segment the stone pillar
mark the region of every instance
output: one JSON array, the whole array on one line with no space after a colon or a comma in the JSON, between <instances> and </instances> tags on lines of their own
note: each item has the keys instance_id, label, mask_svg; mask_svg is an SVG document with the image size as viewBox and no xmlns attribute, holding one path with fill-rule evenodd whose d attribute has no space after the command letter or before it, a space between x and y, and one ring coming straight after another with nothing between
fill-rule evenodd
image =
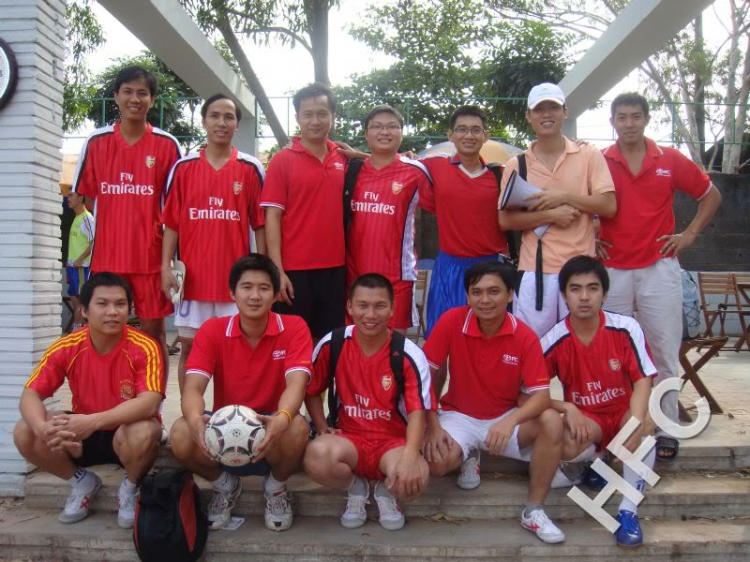
<instances>
[{"instance_id":1,"label":"stone pillar","mask_svg":"<svg viewBox=\"0 0 750 562\"><path fill-rule=\"evenodd\" d=\"M48 346L60 337L61 292L60 275L61 244L60 231L61 198L59 188L61 161L63 78L65 39L65 4L63 0L4 0L0 5L0 35L15 52L19 68L19 79L14 97L0 112L0 248L0 421L0 495L20 495L29 466L16 451L12 439L13 428L19 417L18 402L24 383Z\"/></svg>"}]
</instances>

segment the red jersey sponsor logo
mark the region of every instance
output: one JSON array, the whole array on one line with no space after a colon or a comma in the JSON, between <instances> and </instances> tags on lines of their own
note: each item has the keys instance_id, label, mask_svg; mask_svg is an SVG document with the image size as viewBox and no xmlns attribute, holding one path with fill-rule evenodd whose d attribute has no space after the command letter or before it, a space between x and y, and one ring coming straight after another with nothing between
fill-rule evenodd
<instances>
[{"instance_id":1,"label":"red jersey sponsor logo","mask_svg":"<svg viewBox=\"0 0 750 562\"><path fill-rule=\"evenodd\" d=\"M621 371L621 363L619 359L613 358L615 359L609 359L608 363L611 370L617 372Z\"/></svg>"},{"instance_id":2,"label":"red jersey sponsor logo","mask_svg":"<svg viewBox=\"0 0 750 562\"><path fill-rule=\"evenodd\" d=\"M387 374L382 376L381 381L382 386L385 391L388 391L391 387L393 382L393 378L391 374Z\"/></svg>"},{"instance_id":3,"label":"red jersey sponsor logo","mask_svg":"<svg viewBox=\"0 0 750 562\"><path fill-rule=\"evenodd\" d=\"M208 208L203 208L189 207L189 220L223 220L241 222L241 217L240 212L236 210L226 209L221 208L224 204L224 199L217 197L208 197Z\"/></svg>"},{"instance_id":4,"label":"red jersey sponsor logo","mask_svg":"<svg viewBox=\"0 0 750 562\"><path fill-rule=\"evenodd\" d=\"M661 168L657 168L655 171L656 176L665 177L672 177L672 171L668 169Z\"/></svg>"},{"instance_id":5,"label":"red jersey sponsor logo","mask_svg":"<svg viewBox=\"0 0 750 562\"><path fill-rule=\"evenodd\" d=\"M129 400L135 396L135 390L133 380L120 380L120 396L122 400Z\"/></svg>"},{"instance_id":6,"label":"red jersey sponsor logo","mask_svg":"<svg viewBox=\"0 0 750 562\"><path fill-rule=\"evenodd\" d=\"M395 215L396 205L389 205L385 203L379 202L380 194L370 191L365 191L363 195L364 201L351 200L351 208L353 212L359 212L389 215Z\"/></svg>"},{"instance_id":7,"label":"red jersey sponsor logo","mask_svg":"<svg viewBox=\"0 0 750 562\"><path fill-rule=\"evenodd\" d=\"M285 359L286 355L286 350L274 350L272 354L272 359L277 360Z\"/></svg>"},{"instance_id":8,"label":"red jersey sponsor logo","mask_svg":"<svg viewBox=\"0 0 750 562\"><path fill-rule=\"evenodd\" d=\"M391 420L391 411L382 409L374 408L372 409L368 408L371 399L358 394L355 394L355 405L342 405L347 416L354 418L359 418L367 420L376 420L380 419L387 420Z\"/></svg>"},{"instance_id":9,"label":"red jersey sponsor logo","mask_svg":"<svg viewBox=\"0 0 750 562\"><path fill-rule=\"evenodd\" d=\"M154 156L148 155L150 156L146 156L145 161L146 166L150 169L154 167L156 163L156 157Z\"/></svg>"},{"instance_id":10,"label":"red jersey sponsor logo","mask_svg":"<svg viewBox=\"0 0 750 562\"><path fill-rule=\"evenodd\" d=\"M235 195L239 195L242 192L243 186L242 182L236 181L238 182L234 182L233 187L233 191Z\"/></svg>"},{"instance_id":11,"label":"red jersey sponsor logo","mask_svg":"<svg viewBox=\"0 0 750 562\"><path fill-rule=\"evenodd\" d=\"M337 170L344 170L344 164L340 162L334 162L334 168Z\"/></svg>"},{"instance_id":12,"label":"red jersey sponsor logo","mask_svg":"<svg viewBox=\"0 0 750 562\"><path fill-rule=\"evenodd\" d=\"M602 386L600 381L586 383L586 393L582 393L575 391L571 392L572 402L578 406L588 407L598 405L605 404L616 399L627 395L626 391L623 387L615 388L609 388L602 391Z\"/></svg>"},{"instance_id":13,"label":"red jersey sponsor logo","mask_svg":"<svg viewBox=\"0 0 750 562\"><path fill-rule=\"evenodd\" d=\"M394 195L398 195L404 188L404 184L402 182L398 182L394 181L391 185L391 189Z\"/></svg>"},{"instance_id":14,"label":"red jersey sponsor logo","mask_svg":"<svg viewBox=\"0 0 750 562\"><path fill-rule=\"evenodd\" d=\"M515 356L506 353L506 354L503 355L503 363L510 365L517 366L519 365L519 358Z\"/></svg>"},{"instance_id":15,"label":"red jersey sponsor logo","mask_svg":"<svg viewBox=\"0 0 750 562\"><path fill-rule=\"evenodd\" d=\"M100 183L100 194L105 195L123 195L128 194L149 196L154 194L154 189L153 185L139 184L135 183L134 174L120 172L120 183L109 183L104 181Z\"/></svg>"}]
</instances>

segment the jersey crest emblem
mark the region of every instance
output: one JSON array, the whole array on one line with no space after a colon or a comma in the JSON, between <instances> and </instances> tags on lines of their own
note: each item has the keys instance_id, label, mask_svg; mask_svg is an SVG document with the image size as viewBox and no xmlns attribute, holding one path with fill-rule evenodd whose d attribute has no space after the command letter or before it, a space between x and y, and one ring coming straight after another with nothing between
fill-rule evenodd
<instances>
[{"instance_id":1,"label":"jersey crest emblem","mask_svg":"<svg viewBox=\"0 0 750 562\"><path fill-rule=\"evenodd\" d=\"M610 359L608 362L609 366L612 371L619 372L621 369L621 363L619 359Z\"/></svg>"},{"instance_id":2,"label":"jersey crest emblem","mask_svg":"<svg viewBox=\"0 0 750 562\"><path fill-rule=\"evenodd\" d=\"M404 188L404 184L402 182L398 182L395 181L391 183L391 188L394 195L398 195Z\"/></svg>"},{"instance_id":3,"label":"jersey crest emblem","mask_svg":"<svg viewBox=\"0 0 750 562\"><path fill-rule=\"evenodd\" d=\"M235 195L239 195L242 192L243 186L242 182L236 181L238 182L234 182L233 187L233 191Z\"/></svg>"},{"instance_id":4,"label":"jersey crest emblem","mask_svg":"<svg viewBox=\"0 0 750 562\"><path fill-rule=\"evenodd\" d=\"M120 398L123 400L128 400L134 397L135 394L133 381L125 379L120 381Z\"/></svg>"},{"instance_id":5,"label":"jersey crest emblem","mask_svg":"<svg viewBox=\"0 0 750 562\"><path fill-rule=\"evenodd\" d=\"M148 155L150 156L146 156L145 161L146 166L150 169L153 168L156 163L156 156L152 156Z\"/></svg>"},{"instance_id":6,"label":"jersey crest emblem","mask_svg":"<svg viewBox=\"0 0 750 562\"><path fill-rule=\"evenodd\" d=\"M385 391L388 391L391 387L393 383L393 376L389 374L387 374L382 376L381 381L382 386Z\"/></svg>"},{"instance_id":7,"label":"jersey crest emblem","mask_svg":"<svg viewBox=\"0 0 750 562\"><path fill-rule=\"evenodd\" d=\"M345 168L344 164L340 162L334 162L334 169L343 171Z\"/></svg>"}]
</instances>

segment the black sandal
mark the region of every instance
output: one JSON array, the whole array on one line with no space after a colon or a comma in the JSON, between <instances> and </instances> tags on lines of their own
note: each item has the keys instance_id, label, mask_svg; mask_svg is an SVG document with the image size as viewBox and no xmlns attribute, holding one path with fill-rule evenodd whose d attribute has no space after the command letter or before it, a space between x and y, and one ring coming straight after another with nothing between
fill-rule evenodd
<instances>
[{"instance_id":1,"label":"black sandal","mask_svg":"<svg viewBox=\"0 0 750 562\"><path fill-rule=\"evenodd\" d=\"M656 438L656 456L657 460L665 462L673 462L677 457L679 449L679 441L674 438L666 436L661 436Z\"/></svg>"}]
</instances>

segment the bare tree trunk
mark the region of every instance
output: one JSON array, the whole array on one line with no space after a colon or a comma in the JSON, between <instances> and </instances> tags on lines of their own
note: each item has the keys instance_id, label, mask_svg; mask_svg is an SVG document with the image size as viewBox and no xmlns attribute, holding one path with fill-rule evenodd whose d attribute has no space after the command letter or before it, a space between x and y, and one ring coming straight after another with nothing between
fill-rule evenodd
<instances>
[{"instance_id":1,"label":"bare tree trunk","mask_svg":"<svg viewBox=\"0 0 750 562\"><path fill-rule=\"evenodd\" d=\"M305 0L305 9L310 29L310 35L315 81L330 86L329 70L328 65L328 19L330 7L330 0Z\"/></svg>"},{"instance_id":2,"label":"bare tree trunk","mask_svg":"<svg viewBox=\"0 0 750 562\"><path fill-rule=\"evenodd\" d=\"M228 23L222 23L218 28L232 53L233 54L250 89L255 96L262 111L270 126L276 140L280 147L286 146L289 141L288 137L266 93L250 62L238 41L236 36Z\"/></svg>"},{"instance_id":3,"label":"bare tree trunk","mask_svg":"<svg viewBox=\"0 0 750 562\"><path fill-rule=\"evenodd\" d=\"M740 84L738 89L735 81L740 60L740 51L739 44L741 36L738 30L743 27L743 23L734 3L731 2L733 32L728 69L728 76L725 117L724 124L724 144L722 166L722 173L737 173L739 167L745 128L747 121L747 105L750 89L750 39L748 43L745 52Z\"/></svg>"},{"instance_id":4,"label":"bare tree trunk","mask_svg":"<svg viewBox=\"0 0 750 562\"><path fill-rule=\"evenodd\" d=\"M705 98L705 84L699 73L696 73L694 81L695 101L695 118L699 145L699 149L702 159L705 154L706 146L706 121ZM694 30L695 50L703 51L704 47L703 22L702 15L699 15L694 22Z\"/></svg>"}]
</instances>

